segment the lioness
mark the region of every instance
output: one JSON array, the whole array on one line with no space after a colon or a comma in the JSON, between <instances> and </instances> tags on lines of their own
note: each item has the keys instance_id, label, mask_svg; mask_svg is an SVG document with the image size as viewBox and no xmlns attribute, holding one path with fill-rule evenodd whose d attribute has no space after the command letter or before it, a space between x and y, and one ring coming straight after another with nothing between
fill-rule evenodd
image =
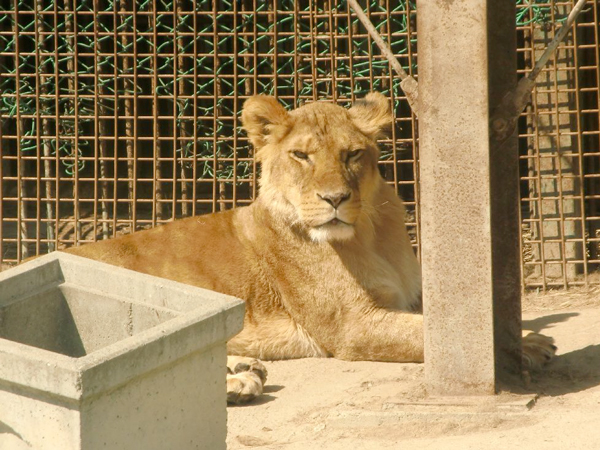
<instances>
[{"instance_id":1,"label":"lioness","mask_svg":"<svg viewBox=\"0 0 600 450\"><path fill-rule=\"evenodd\" d=\"M388 102L381 94L371 93L348 109L324 101L308 104L288 113L272 96L255 96L246 101L242 115L243 126L257 151L256 158L262 165L259 196L251 206L220 213L183 219L160 227L115 239L71 249L72 253L146 273L214 290L246 300L246 315L243 331L228 343L228 353L245 357L229 358L228 397L229 402L244 402L260 394L267 372L256 358L271 359L332 356L340 359L409 362L423 362L423 319L420 313L420 268L412 248L404 221L405 211L402 202L379 174L377 138L393 124ZM553 355L552 340L535 335L525 347L527 361L534 365Z\"/></svg>"}]
</instances>

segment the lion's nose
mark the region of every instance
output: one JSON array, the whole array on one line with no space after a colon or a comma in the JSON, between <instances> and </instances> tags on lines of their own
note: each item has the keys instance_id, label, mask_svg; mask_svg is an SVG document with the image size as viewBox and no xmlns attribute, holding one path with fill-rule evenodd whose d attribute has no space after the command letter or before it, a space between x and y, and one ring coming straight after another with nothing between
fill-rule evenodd
<instances>
[{"instance_id":1,"label":"lion's nose","mask_svg":"<svg viewBox=\"0 0 600 450\"><path fill-rule=\"evenodd\" d=\"M347 200L351 197L351 192L346 192L344 193L327 194L321 195L322 194L317 194L318 197L328 203L333 207L337 209L341 203Z\"/></svg>"}]
</instances>

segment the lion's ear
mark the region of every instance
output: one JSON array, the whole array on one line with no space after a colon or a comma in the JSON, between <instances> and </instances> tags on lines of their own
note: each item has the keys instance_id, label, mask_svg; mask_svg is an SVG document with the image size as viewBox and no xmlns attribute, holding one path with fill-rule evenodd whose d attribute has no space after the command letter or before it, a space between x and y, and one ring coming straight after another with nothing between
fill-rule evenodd
<instances>
[{"instance_id":1,"label":"lion's ear","mask_svg":"<svg viewBox=\"0 0 600 450\"><path fill-rule=\"evenodd\" d=\"M279 139L289 130L291 120L287 112L284 108L273 96L257 95L248 99L244 104L241 118L243 126L250 140L257 149L262 147L272 138Z\"/></svg>"},{"instance_id":2,"label":"lion's ear","mask_svg":"<svg viewBox=\"0 0 600 450\"><path fill-rule=\"evenodd\" d=\"M352 120L355 124L363 133L376 139L384 136L390 133L392 127L393 119L389 104L389 100L384 96L378 92L374 92L369 94L363 99L356 101L352 107L348 111Z\"/></svg>"}]
</instances>

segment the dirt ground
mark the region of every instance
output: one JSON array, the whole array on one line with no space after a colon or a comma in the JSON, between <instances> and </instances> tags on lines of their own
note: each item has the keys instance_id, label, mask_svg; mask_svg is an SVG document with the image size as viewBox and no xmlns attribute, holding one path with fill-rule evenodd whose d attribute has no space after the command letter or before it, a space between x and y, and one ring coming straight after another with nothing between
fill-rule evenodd
<instances>
[{"instance_id":1,"label":"dirt ground","mask_svg":"<svg viewBox=\"0 0 600 450\"><path fill-rule=\"evenodd\" d=\"M295 450L338 449L441 449L445 450L486 449L600 449L600 294L596 288L568 293L530 294L524 298L524 324L527 328L553 336L559 348L557 356L545 372L534 377L526 394L519 388L490 399L483 398L466 405L441 405L427 397L423 383L423 365L363 362L345 362L332 359L308 359L268 363L269 378L265 396L253 405L228 408L228 446L230 450L254 448ZM530 408L524 405L534 397L537 393L537 402Z\"/></svg>"}]
</instances>

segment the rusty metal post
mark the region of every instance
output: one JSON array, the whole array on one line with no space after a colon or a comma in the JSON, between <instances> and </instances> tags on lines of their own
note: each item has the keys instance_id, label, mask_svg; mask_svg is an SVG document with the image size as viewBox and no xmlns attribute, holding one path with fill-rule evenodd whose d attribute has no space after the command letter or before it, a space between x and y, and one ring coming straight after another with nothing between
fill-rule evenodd
<instances>
[{"instance_id":1,"label":"rusty metal post","mask_svg":"<svg viewBox=\"0 0 600 450\"><path fill-rule=\"evenodd\" d=\"M501 373L520 370L520 296L518 188L519 177L517 139L513 136L501 145L491 141L489 130L490 115L506 90L516 87L516 52L515 3L489 0L420 0L418 4L419 54L419 105L423 290L425 325L425 371L429 394L437 395L478 395L495 393L497 380Z\"/></svg>"}]
</instances>

